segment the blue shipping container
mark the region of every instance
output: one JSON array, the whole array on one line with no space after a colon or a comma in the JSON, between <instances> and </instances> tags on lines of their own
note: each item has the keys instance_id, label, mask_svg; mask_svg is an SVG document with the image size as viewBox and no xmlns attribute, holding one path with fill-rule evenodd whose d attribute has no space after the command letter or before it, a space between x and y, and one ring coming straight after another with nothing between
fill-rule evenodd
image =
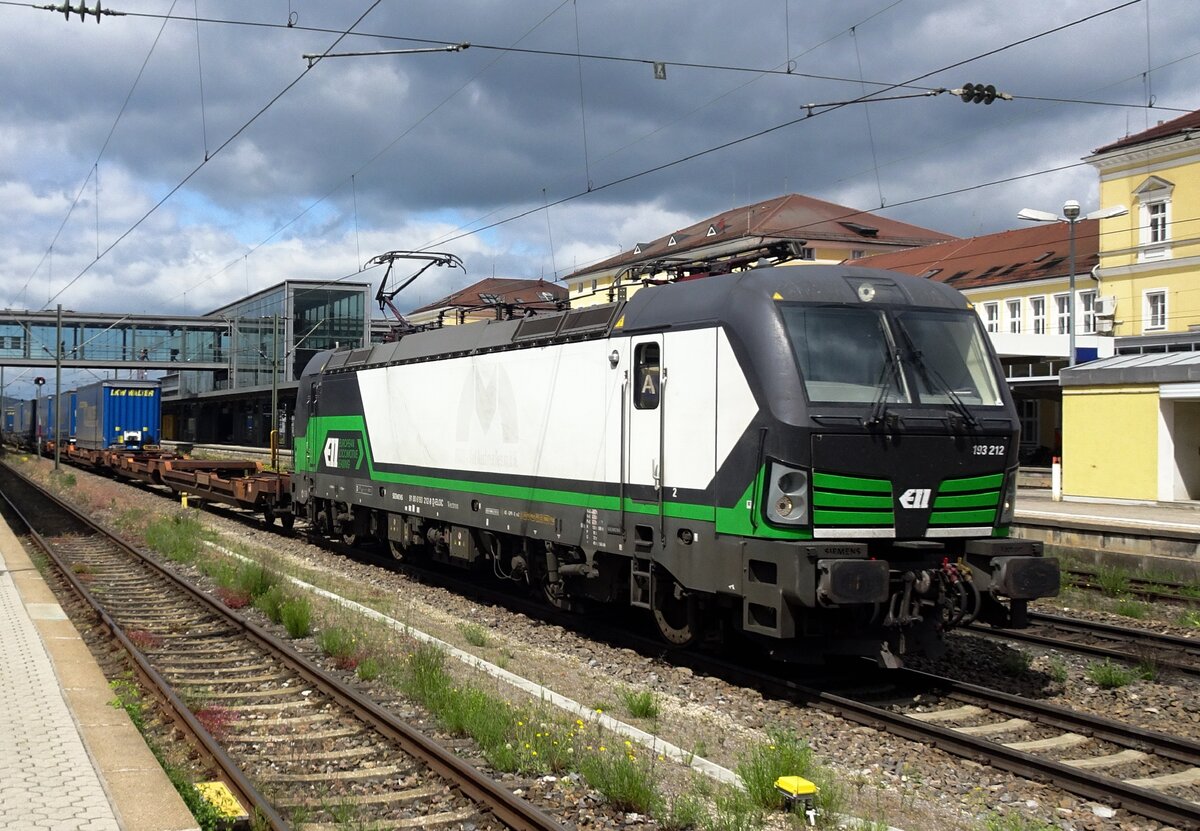
<instances>
[{"instance_id":1,"label":"blue shipping container","mask_svg":"<svg viewBox=\"0 0 1200 831\"><path fill-rule=\"evenodd\" d=\"M160 383L156 380L109 380L79 388L76 394L76 444L82 448L97 450L112 447L138 447L159 442L161 434L161 404Z\"/></svg>"},{"instance_id":2,"label":"blue shipping container","mask_svg":"<svg viewBox=\"0 0 1200 831\"><path fill-rule=\"evenodd\" d=\"M46 405L44 431L46 440L54 440L59 436L64 444L74 438L76 425L77 392L72 390L62 393L60 397L51 395L45 398ZM59 405L61 399L63 406L61 410ZM56 434L56 418L58 432Z\"/></svg>"}]
</instances>

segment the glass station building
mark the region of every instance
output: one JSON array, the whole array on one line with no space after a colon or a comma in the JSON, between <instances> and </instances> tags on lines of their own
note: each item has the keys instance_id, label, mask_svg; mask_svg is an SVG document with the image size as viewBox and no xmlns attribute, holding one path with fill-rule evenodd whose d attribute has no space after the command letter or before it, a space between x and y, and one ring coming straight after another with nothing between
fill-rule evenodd
<instances>
[{"instance_id":1,"label":"glass station building","mask_svg":"<svg viewBox=\"0 0 1200 831\"><path fill-rule=\"evenodd\" d=\"M272 397L278 401L279 446L291 446L292 424L298 378L309 360L319 351L337 347L361 347L371 342L371 315L374 291L370 283L288 280L204 315L220 326L210 330L196 344L188 344L197 359L222 366L214 371L192 371L182 368L163 377L163 437L188 442L265 446L270 438Z\"/></svg>"}]
</instances>

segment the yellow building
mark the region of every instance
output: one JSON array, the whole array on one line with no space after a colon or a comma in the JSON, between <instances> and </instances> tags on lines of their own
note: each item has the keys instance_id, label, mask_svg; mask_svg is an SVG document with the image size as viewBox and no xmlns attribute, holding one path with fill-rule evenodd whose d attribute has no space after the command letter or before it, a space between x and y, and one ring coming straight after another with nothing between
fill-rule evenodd
<instances>
[{"instance_id":1,"label":"yellow building","mask_svg":"<svg viewBox=\"0 0 1200 831\"><path fill-rule=\"evenodd\" d=\"M789 194L759 203L732 209L648 242L634 245L631 250L565 276L572 307L611 302L657 280L701 277L728 273L761 263L776 265L835 264L851 259L954 239L949 235L798 194Z\"/></svg>"},{"instance_id":2,"label":"yellow building","mask_svg":"<svg viewBox=\"0 0 1200 831\"><path fill-rule=\"evenodd\" d=\"M1120 498L1147 501L1200 500L1200 110L1099 148L1087 160L1100 174L1101 207L1127 206L1127 215L1100 221L1099 305L1111 316L1117 355L1063 371L1063 487L1065 496Z\"/></svg>"}]
</instances>

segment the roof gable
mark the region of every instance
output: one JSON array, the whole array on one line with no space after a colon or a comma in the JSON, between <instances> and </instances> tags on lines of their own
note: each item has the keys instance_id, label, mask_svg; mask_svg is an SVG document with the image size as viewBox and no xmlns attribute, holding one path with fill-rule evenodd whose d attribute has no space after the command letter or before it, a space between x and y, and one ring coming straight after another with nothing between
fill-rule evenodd
<instances>
[{"instance_id":1,"label":"roof gable","mask_svg":"<svg viewBox=\"0 0 1200 831\"><path fill-rule=\"evenodd\" d=\"M702 252L718 245L736 249L738 241L745 241L747 250L763 245L763 241L778 242L792 241L802 246L823 242L860 244L867 239L876 244L903 247L918 246L955 238L944 233L799 194L789 194L732 209L660 237L648 243L640 242L631 250L568 275L568 279L636 264L670 248L672 258L685 256L685 252Z\"/></svg>"},{"instance_id":2,"label":"roof gable","mask_svg":"<svg viewBox=\"0 0 1200 831\"><path fill-rule=\"evenodd\" d=\"M1189 135L1200 132L1200 109L1171 120L1164 122L1141 132L1123 138L1094 150L1094 154L1102 154L1131 147L1176 135Z\"/></svg>"},{"instance_id":3,"label":"roof gable","mask_svg":"<svg viewBox=\"0 0 1200 831\"><path fill-rule=\"evenodd\" d=\"M846 263L899 271L947 283L958 289L982 288L1064 276L1069 272L1069 226L1063 221L900 251L883 253ZM1098 263L1099 220L1080 220L1075 224L1076 244L1076 274L1085 274Z\"/></svg>"}]
</instances>

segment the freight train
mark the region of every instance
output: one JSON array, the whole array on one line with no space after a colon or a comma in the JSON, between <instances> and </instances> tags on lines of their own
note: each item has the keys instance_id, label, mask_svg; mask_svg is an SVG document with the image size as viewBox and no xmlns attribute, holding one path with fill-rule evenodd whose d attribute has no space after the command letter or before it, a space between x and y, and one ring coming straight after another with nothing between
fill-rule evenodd
<instances>
[{"instance_id":1,"label":"freight train","mask_svg":"<svg viewBox=\"0 0 1200 831\"><path fill-rule=\"evenodd\" d=\"M15 404L13 422L8 428L11 442L30 450L54 451L56 441L64 447L77 447L81 456L117 449L140 450L146 447L156 447L161 434L161 393L159 380L104 380L56 395L50 394Z\"/></svg>"},{"instance_id":2,"label":"freight train","mask_svg":"<svg viewBox=\"0 0 1200 831\"><path fill-rule=\"evenodd\" d=\"M988 339L963 295L940 283L877 270L831 266L765 268L644 289L625 302L406 334L388 344L318 354L300 378L291 509L323 534L383 540L396 557L422 556L527 583L563 609L621 604L648 610L665 640L681 646L735 631L761 642L772 655L796 661L831 654L869 655L892 667L907 653L938 654L945 630L975 619L1003 626L1023 626L1027 601L1058 593L1059 567L1035 542L1009 539L1016 485L1019 420Z\"/></svg>"}]
</instances>

